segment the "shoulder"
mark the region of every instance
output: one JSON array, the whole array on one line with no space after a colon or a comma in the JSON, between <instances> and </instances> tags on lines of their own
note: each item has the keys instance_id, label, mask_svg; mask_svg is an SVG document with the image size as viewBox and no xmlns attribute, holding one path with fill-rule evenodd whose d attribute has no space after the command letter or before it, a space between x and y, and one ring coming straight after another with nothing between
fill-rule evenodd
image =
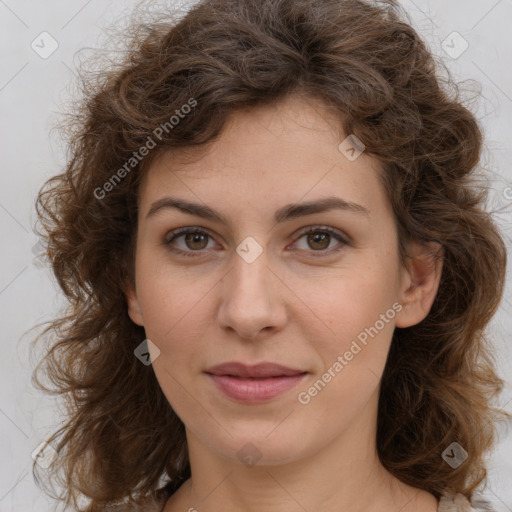
<instances>
[{"instance_id":1,"label":"shoulder","mask_svg":"<svg viewBox=\"0 0 512 512\"><path fill-rule=\"evenodd\" d=\"M490 503L478 496L472 496L469 501L463 494L445 491L442 496L439 503L438 512L495 512Z\"/></svg>"}]
</instances>

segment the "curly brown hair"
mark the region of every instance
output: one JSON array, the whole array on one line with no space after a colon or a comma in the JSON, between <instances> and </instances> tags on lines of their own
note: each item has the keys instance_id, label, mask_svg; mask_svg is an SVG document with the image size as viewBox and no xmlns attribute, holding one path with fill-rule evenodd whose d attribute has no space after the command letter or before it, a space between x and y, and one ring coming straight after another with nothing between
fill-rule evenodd
<instances>
[{"instance_id":1,"label":"curly brown hair","mask_svg":"<svg viewBox=\"0 0 512 512\"><path fill-rule=\"evenodd\" d=\"M83 79L83 97L68 122L70 155L64 172L46 181L35 202L53 272L69 303L68 310L43 331L52 342L34 372L33 381L40 389L66 397L68 419L48 441L59 453L49 473L64 486L66 503L78 507L79 496L91 499L87 511L113 500L148 495L165 481L173 491L190 475L184 426L167 401L152 370L134 357L134 349L146 338L144 330L129 319L124 291L126 282L134 282L134 257L139 182L156 155L165 150L206 145L219 135L230 115L238 109L275 103L292 94L320 99L338 114L345 134L355 134L384 166L381 177L394 210L402 263L406 262L408 241L438 241L445 253L439 292L426 319L413 327L396 329L382 380L378 414L377 450L383 466L401 481L439 497L447 487L469 496L487 478L483 457L495 441L495 422L507 414L492 405L504 382L496 375L493 353L484 330L499 305L504 285L506 254L504 243L485 205L487 190L475 181L483 142L482 130L450 76L441 76L439 63L415 31L407 15L395 0L202 0L180 19L153 13L151 24L136 20L125 57L114 67ZM469 453L466 462L453 470L440 455L455 440ZM54 384L50 389L40 381L39 371ZM187 115L179 115L184 105L191 105Z\"/></svg>"}]
</instances>

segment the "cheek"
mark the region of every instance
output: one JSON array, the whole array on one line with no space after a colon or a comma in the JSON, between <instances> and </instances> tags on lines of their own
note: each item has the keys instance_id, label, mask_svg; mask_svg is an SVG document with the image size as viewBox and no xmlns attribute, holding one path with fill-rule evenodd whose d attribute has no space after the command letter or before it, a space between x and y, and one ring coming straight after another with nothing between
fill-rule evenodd
<instances>
[{"instance_id":1,"label":"cheek","mask_svg":"<svg viewBox=\"0 0 512 512\"><path fill-rule=\"evenodd\" d=\"M317 320L315 324L318 328L323 330L326 347L331 347L338 351L342 350L361 334L360 338L364 339L364 333L377 323L377 329L386 339L391 336L396 311L392 307L397 297L396 275L376 257L371 262L348 265L329 279L321 281L309 280L301 282L301 296L307 297L306 302L310 310L316 313ZM381 320L381 315L385 315L384 321ZM326 338L325 333L329 334Z\"/></svg>"},{"instance_id":2,"label":"cheek","mask_svg":"<svg viewBox=\"0 0 512 512\"><path fill-rule=\"evenodd\" d=\"M321 362L317 368L316 375L302 388L301 403L310 400L316 410L328 410L335 403L344 409L339 421L344 422L357 415L376 391L385 366L394 328L397 305L394 294L393 275L388 271L374 262L366 268L351 266L344 275L330 281L328 286L324 286L322 293L310 293L311 310L321 312L323 323L316 321L317 331L309 333L312 344Z\"/></svg>"},{"instance_id":3,"label":"cheek","mask_svg":"<svg viewBox=\"0 0 512 512\"><path fill-rule=\"evenodd\" d=\"M191 378L200 372L200 359L197 355L205 353L208 347L208 340L205 335L207 322L211 323L211 313L206 312L208 290L212 287L197 281L191 281L185 273L178 270L171 271L167 268L153 265L140 272L140 283L137 291L142 304L145 332L147 337L156 344L160 351L159 356L153 362L153 370L161 388L171 406L183 422L185 418L201 417L204 413L192 397L197 395L196 391L192 392L193 386Z\"/></svg>"},{"instance_id":4,"label":"cheek","mask_svg":"<svg viewBox=\"0 0 512 512\"><path fill-rule=\"evenodd\" d=\"M314 377L299 390L302 394L298 403L310 402L311 410L325 411L326 416L338 407L338 419L334 422L338 427L359 414L377 390L386 362L394 328L394 321L399 305L393 302L392 287L378 286L385 280L384 275L368 271L358 275L354 272L348 277L330 285L327 292L312 299L316 302L311 308L316 311L322 311L328 330L319 321L315 324L320 326L316 332L310 332L311 342L321 362Z\"/></svg>"},{"instance_id":5,"label":"cheek","mask_svg":"<svg viewBox=\"0 0 512 512\"><path fill-rule=\"evenodd\" d=\"M207 277L202 278L196 274L191 273L186 267L180 267L171 265L169 258L161 248L151 247L150 243L143 240L137 253L136 266L136 283L137 295L142 312L146 334L162 345L166 345L174 332L183 329L183 325L195 325L193 320L197 320L198 311L203 307L202 302L212 285Z\"/></svg>"},{"instance_id":6,"label":"cheek","mask_svg":"<svg viewBox=\"0 0 512 512\"><path fill-rule=\"evenodd\" d=\"M143 315L146 333L149 338L153 337L162 350L167 350L177 344L182 348L191 344L185 342L189 339L196 339L204 329L206 297L209 288L196 284L192 286L182 285L180 281L173 277L168 276L163 279L158 277L147 279L144 285L140 287L139 293L143 307Z\"/></svg>"}]
</instances>

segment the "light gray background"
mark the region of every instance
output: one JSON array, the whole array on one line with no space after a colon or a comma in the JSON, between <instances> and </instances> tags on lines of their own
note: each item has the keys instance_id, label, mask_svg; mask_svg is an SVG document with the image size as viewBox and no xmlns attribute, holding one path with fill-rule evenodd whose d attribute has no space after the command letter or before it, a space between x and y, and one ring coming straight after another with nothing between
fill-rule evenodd
<instances>
[{"instance_id":1,"label":"light gray background","mask_svg":"<svg viewBox=\"0 0 512 512\"><path fill-rule=\"evenodd\" d=\"M2 344L0 400L0 512L53 510L52 502L36 487L31 474L31 453L61 422L54 399L41 394L32 388L30 378L38 354L29 355L29 344L33 336L24 332L36 323L54 317L63 301L48 270L35 257L37 239L31 229L35 219L33 206L36 193L45 179L59 172L65 160L64 149L51 130L75 80L76 71L74 53L81 48L98 46L103 28L129 12L136 1L64 0L31 1L0 0L0 69L1 143L0 234L2 245L0 272L0 305L2 316ZM442 56L457 79L476 79L482 86L482 97L475 109L485 126L487 146L482 162L491 175L493 190L490 207L496 210L509 247L511 238L512 178L510 142L512 133L512 0L402 0L403 5L413 18L413 23L428 42L435 54ZM490 482L484 496L492 502L498 512L512 511L512 433L502 428L501 441L489 460ZM489 330L495 338L500 374L508 383L498 403L512 414L512 299L509 277L504 301ZM33 40L40 41L42 31L47 31L58 43L58 49L45 60L30 47ZM443 49L443 41L449 51L460 53L464 40L470 46L460 55L451 58ZM48 39L44 49L50 48Z\"/></svg>"}]
</instances>

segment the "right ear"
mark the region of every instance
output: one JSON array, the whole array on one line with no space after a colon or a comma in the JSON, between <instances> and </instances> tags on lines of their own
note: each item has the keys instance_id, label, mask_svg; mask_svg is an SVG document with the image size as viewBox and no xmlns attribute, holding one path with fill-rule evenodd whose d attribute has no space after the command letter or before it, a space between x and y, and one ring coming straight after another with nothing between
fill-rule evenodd
<instances>
[{"instance_id":1,"label":"right ear","mask_svg":"<svg viewBox=\"0 0 512 512\"><path fill-rule=\"evenodd\" d=\"M124 291L127 303L128 314L134 323L140 326L144 326L143 318L142 313L137 295L134 284L130 282L125 284Z\"/></svg>"}]
</instances>

